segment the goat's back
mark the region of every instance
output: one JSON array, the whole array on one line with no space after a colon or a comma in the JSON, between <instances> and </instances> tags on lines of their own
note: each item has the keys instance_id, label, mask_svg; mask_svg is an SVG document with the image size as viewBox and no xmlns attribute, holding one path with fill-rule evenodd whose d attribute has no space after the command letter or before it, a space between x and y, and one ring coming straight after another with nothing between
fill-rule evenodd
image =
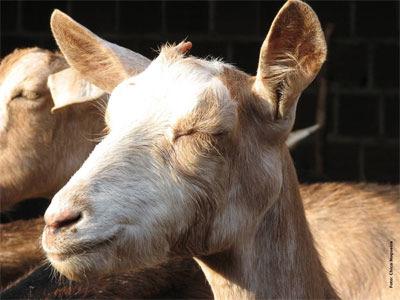
<instances>
[{"instance_id":1,"label":"goat's back","mask_svg":"<svg viewBox=\"0 0 400 300\"><path fill-rule=\"evenodd\" d=\"M400 268L395 265L393 275L389 275L390 263L390 252L393 251L393 264L400 259L400 218L399 185L382 185L367 183L352 184L348 183L326 183L322 184L302 185L301 191L307 218L324 266L334 286L344 299L393 299L400 296ZM393 281L392 288L390 286L390 277Z\"/></svg>"}]
</instances>

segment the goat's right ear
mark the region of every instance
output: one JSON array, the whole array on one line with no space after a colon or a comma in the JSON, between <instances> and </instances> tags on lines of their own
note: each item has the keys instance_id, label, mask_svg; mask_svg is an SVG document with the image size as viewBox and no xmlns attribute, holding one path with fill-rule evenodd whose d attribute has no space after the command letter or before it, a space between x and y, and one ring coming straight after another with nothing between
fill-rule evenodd
<instances>
[{"instance_id":1,"label":"goat's right ear","mask_svg":"<svg viewBox=\"0 0 400 300\"><path fill-rule=\"evenodd\" d=\"M261 48L255 87L258 93L265 99L269 100L276 119L290 120L293 124L297 101L301 93L312 81L319 71L326 58L327 50L324 34L317 16L308 4L298 0L289 0L283 6L278 13L273 22L269 32Z\"/></svg>"},{"instance_id":2,"label":"goat's right ear","mask_svg":"<svg viewBox=\"0 0 400 300\"><path fill-rule=\"evenodd\" d=\"M52 32L60 49L70 66L79 71L83 77L105 91L110 92L121 82L128 77L141 72L149 65L150 60L143 56L127 49L106 41L102 39L80 24L59 10L55 10L52 14L50 23Z\"/></svg>"},{"instance_id":3,"label":"goat's right ear","mask_svg":"<svg viewBox=\"0 0 400 300\"><path fill-rule=\"evenodd\" d=\"M71 68L68 68L59 72L49 75L47 83L49 89L54 103L54 105L51 111L53 113L71 105L92 101L100 98L106 95L104 91L82 78L82 76L76 71Z\"/></svg>"}]
</instances>

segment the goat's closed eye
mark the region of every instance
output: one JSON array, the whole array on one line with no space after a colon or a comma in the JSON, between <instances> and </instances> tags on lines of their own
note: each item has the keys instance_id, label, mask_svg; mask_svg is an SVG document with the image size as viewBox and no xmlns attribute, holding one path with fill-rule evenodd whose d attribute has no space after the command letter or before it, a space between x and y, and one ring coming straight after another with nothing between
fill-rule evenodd
<instances>
[{"instance_id":1,"label":"goat's closed eye","mask_svg":"<svg viewBox=\"0 0 400 300\"><path fill-rule=\"evenodd\" d=\"M187 137L195 135L200 135L207 136L210 138L214 138L216 139L221 138L227 135L227 133L226 131L206 132L201 131L194 128L193 128L186 130L174 131L172 135L172 141L175 142L182 137Z\"/></svg>"},{"instance_id":2,"label":"goat's closed eye","mask_svg":"<svg viewBox=\"0 0 400 300\"><path fill-rule=\"evenodd\" d=\"M23 91L22 94L24 98L26 98L30 100L34 100L40 97L39 93L38 93L34 91Z\"/></svg>"},{"instance_id":3,"label":"goat's closed eye","mask_svg":"<svg viewBox=\"0 0 400 300\"><path fill-rule=\"evenodd\" d=\"M23 98L30 100L34 100L40 97L39 93L32 91L27 90L23 90L15 94L12 98L14 101L14 99Z\"/></svg>"},{"instance_id":4,"label":"goat's closed eye","mask_svg":"<svg viewBox=\"0 0 400 300\"><path fill-rule=\"evenodd\" d=\"M197 132L196 131L195 129L191 128L191 129L179 131L175 131L173 134L173 140L174 142L178 140L180 138L184 136L188 136L192 135Z\"/></svg>"}]
</instances>

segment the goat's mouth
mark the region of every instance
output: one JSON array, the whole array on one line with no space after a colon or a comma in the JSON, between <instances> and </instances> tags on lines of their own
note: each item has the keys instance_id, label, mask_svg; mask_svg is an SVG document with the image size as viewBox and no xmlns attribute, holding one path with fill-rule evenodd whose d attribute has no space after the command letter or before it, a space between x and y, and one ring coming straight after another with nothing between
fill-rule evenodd
<instances>
[{"instance_id":1,"label":"goat's mouth","mask_svg":"<svg viewBox=\"0 0 400 300\"><path fill-rule=\"evenodd\" d=\"M100 252L110 247L115 241L117 239L118 233L115 233L109 237L94 241L87 241L74 244L70 245L66 248L59 251L52 251L46 252L47 257L53 262L64 262L75 257L81 257Z\"/></svg>"},{"instance_id":2,"label":"goat's mouth","mask_svg":"<svg viewBox=\"0 0 400 300\"><path fill-rule=\"evenodd\" d=\"M118 234L121 231L116 231L114 234L100 240L79 242L72 243L60 249L55 248L55 251L46 251L47 258L53 267L61 274L65 276L70 280L79 281L83 279L101 274L112 270L115 256L114 254L118 244Z\"/></svg>"}]
</instances>

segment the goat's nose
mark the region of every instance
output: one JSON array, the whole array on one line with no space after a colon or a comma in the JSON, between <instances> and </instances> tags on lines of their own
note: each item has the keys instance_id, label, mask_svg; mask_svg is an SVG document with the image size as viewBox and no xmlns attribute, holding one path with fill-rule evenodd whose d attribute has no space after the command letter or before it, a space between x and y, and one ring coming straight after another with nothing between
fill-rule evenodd
<instances>
[{"instance_id":1,"label":"goat's nose","mask_svg":"<svg viewBox=\"0 0 400 300\"><path fill-rule=\"evenodd\" d=\"M44 220L45 220L46 225L53 229L56 229L70 226L76 223L80 220L82 216L81 212L76 210L70 209L63 209L65 210L55 213L49 214L45 214Z\"/></svg>"}]
</instances>

